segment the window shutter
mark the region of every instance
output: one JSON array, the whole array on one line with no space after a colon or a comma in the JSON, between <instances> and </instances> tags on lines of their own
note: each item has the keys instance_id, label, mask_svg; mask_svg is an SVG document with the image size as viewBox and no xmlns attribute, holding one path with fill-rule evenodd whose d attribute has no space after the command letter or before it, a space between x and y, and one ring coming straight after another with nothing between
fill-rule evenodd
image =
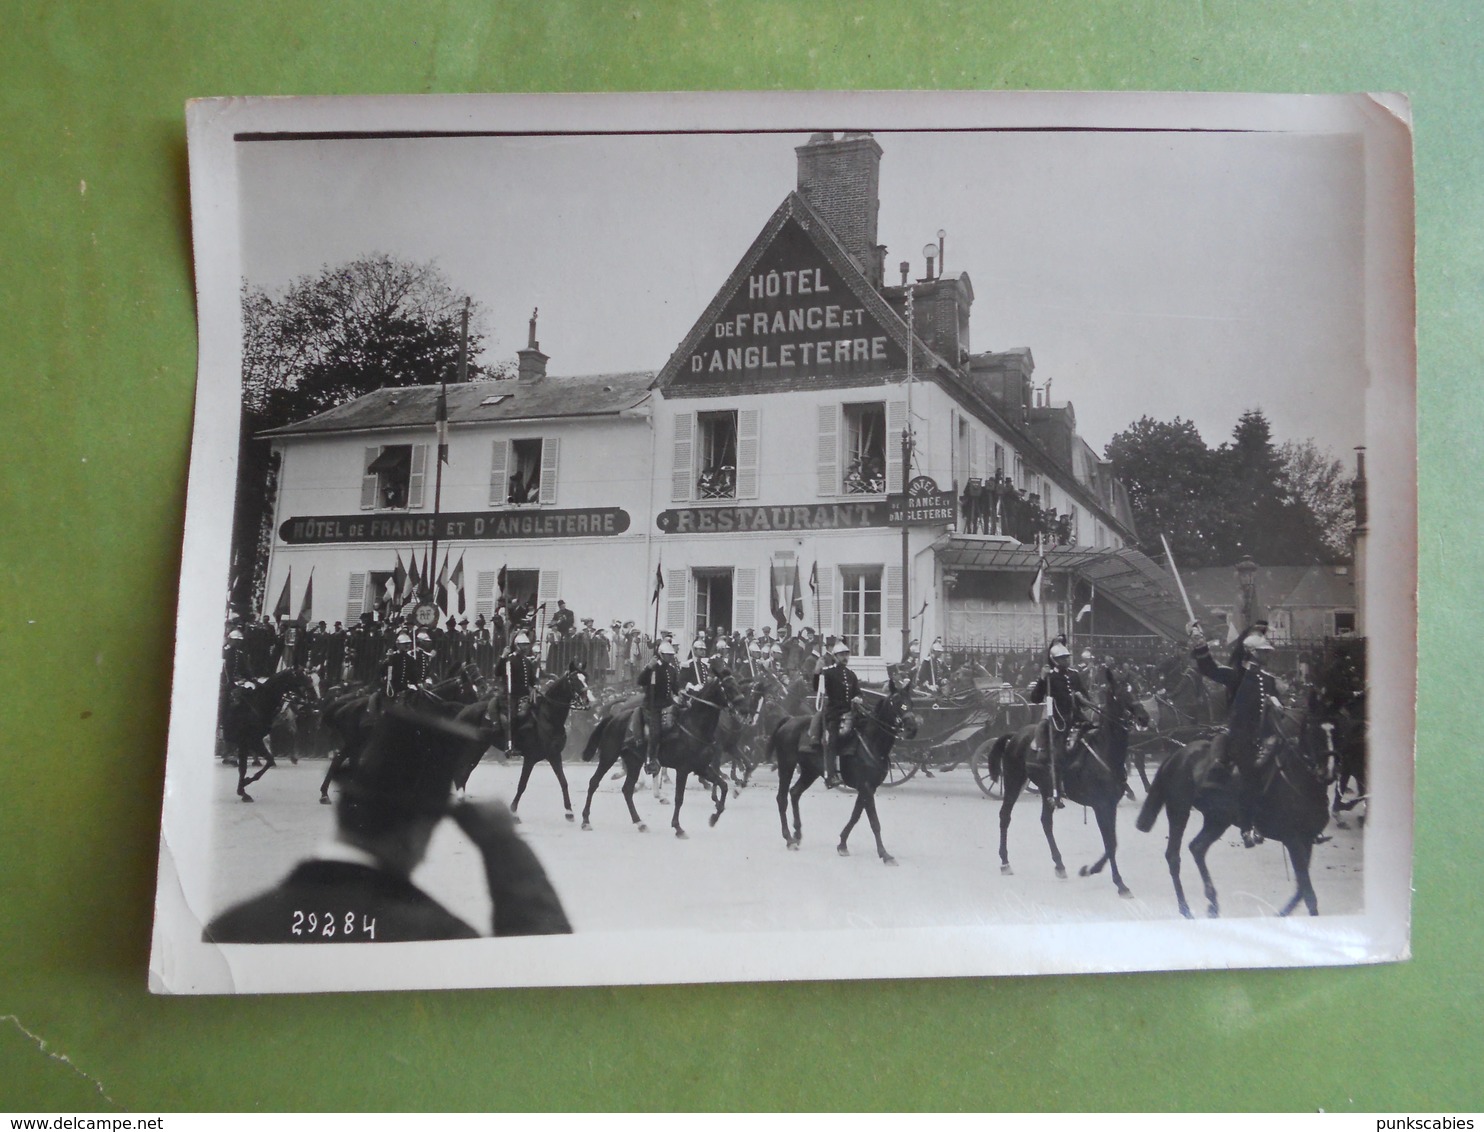
<instances>
[{"instance_id":1,"label":"window shutter","mask_svg":"<svg viewBox=\"0 0 1484 1132\"><path fill-rule=\"evenodd\" d=\"M555 612L556 601L561 597L560 588L560 571L552 570L539 570L537 601L538 606L546 603L548 620Z\"/></svg>"},{"instance_id":2,"label":"window shutter","mask_svg":"<svg viewBox=\"0 0 1484 1132\"><path fill-rule=\"evenodd\" d=\"M983 446L978 429L971 427L969 434L970 462L970 477L983 479Z\"/></svg>"},{"instance_id":3,"label":"window shutter","mask_svg":"<svg viewBox=\"0 0 1484 1132\"><path fill-rule=\"evenodd\" d=\"M760 409L746 409L738 411L738 449L736 479L736 499L755 499L759 496Z\"/></svg>"},{"instance_id":4,"label":"window shutter","mask_svg":"<svg viewBox=\"0 0 1484 1132\"><path fill-rule=\"evenodd\" d=\"M839 459L840 406L836 404L818 405L817 426L817 458L818 494L822 496L833 496L839 493L840 482Z\"/></svg>"},{"instance_id":5,"label":"window shutter","mask_svg":"<svg viewBox=\"0 0 1484 1132\"><path fill-rule=\"evenodd\" d=\"M424 444L412 445L408 500L409 510L423 507L423 490L427 450L428 446Z\"/></svg>"},{"instance_id":6,"label":"window shutter","mask_svg":"<svg viewBox=\"0 0 1484 1132\"><path fill-rule=\"evenodd\" d=\"M508 470L509 442L504 439L493 440L490 480L489 507L500 507L508 503L509 491L508 482L509 474Z\"/></svg>"},{"instance_id":7,"label":"window shutter","mask_svg":"<svg viewBox=\"0 0 1484 1132\"><path fill-rule=\"evenodd\" d=\"M557 501L557 487L559 463L560 437L549 437L542 440L542 447L539 495L539 503L543 505L554 505Z\"/></svg>"},{"instance_id":8,"label":"window shutter","mask_svg":"<svg viewBox=\"0 0 1484 1132\"><path fill-rule=\"evenodd\" d=\"M754 568L736 568L734 572L734 602L732 631L743 631L756 627L758 570Z\"/></svg>"},{"instance_id":9,"label":"window shutter","mask_svg":"<svg viewBox=\"0 0 1484 1132\"><path fill-rule=\"evenodd\" d=\"M364 610L367 575L363 572L352 572L349 577L349 582L345 623L347 627L358 622L361 615Z\"/></svg>"},{"instance_id":10,"label":"window shutter","mask_svg":"<svg viewBox=\"0 0 1484 1132\"><path fill-rule=\"evenodd\" d=\"M1004 447L997 442L994 446L994 463L995 461L994 473L998 475L1003 475L1005 465L1004 456Z\"/></svg>"},{"instance_id":11,"label":"window shutter","mask_svg":"<svg viewBox=\"0 0 1484 1132\"><path fill-rule=\"evenodd\" d=\"M816 618L818 622L816 629L821 636L834 633L834 619L835 595L838 571L831 567L824 570L820 579L819 593L816 598Z\"/></svg>"},{"instance_id":12,"label":"window shutter","mask_svg":"<svg viewBox=\"0 0 1484 1132\"><path fill-rule=\"evenodd\" d=\"M494 611L494 594L497 575L497 571L478 571L476 578L476 616L482 615L488 618L492 616Z\"/></svg>"},{"instance_id":13,"label":"window shutter","mask_svg":"<svg viewBox=\"0 0 1484 1132\"><path fill-rule=\"evenodd\" d=\"M901 565L888 565L885 570L884 601L885 629L900 632L903 626L904 593L903 588L903 571Z\"/></svg>"},{"instance_id":14,"label":"window shutter","mask_svg":"<svg viewBox=\"0 0 1484 1132\"><path fill-rule=\"evenodd\" d=\"M381 451L379 447L368 447L364 450L363 473L361 491L360 508L364 510L374 509L377 501L378 483L378 474L369 471L370 466L377 458Z\"/></svg>"},{"instance_id":15,"label":"window shutter","mask_svg":"<svg viewBox=\"0 0 1484 1132\"><path fill-rule=\"evenodd\" d=\"M888 401L886 417L887 493L903 493L903 470L901 458L901 441L903 429L907 426L906 401Z\"/></svg>"},{"instance_id":16,"label":"window shutter","mask_svg":"<svg viewBox=\"0 0 1484 1132\"><path fill-rule=\"evenodd\" d=\"M666 606L664 627L676 633L685 631L687 624L687 615L689 572L685 569L671 569L666 572L666 585L665 596Z\"/></svg>"},{"instance_id":17,"label":"window shutter","mask_svg":"<svg viewBox=\"0 0 1484 1132\"><path fill-rule=\"evenodd\" d=\"M672 471L672 502L686 502L691 499L694 486L694 449L695 413L677 413L674 419L674 441Z\"/></svg>"}]
</instances>

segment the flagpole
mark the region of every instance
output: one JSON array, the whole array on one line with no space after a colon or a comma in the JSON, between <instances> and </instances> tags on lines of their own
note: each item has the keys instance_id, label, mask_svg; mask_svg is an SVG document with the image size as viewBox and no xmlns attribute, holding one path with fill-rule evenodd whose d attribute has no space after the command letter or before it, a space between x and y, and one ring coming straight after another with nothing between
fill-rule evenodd
<instances>
[{"instance_id":1,"label":"flagpole","mask_svg":"<svg viewBox=\"0 0 1484 1132\"><path fill-rule=\"evenodd\" d=\"M910 567L909 526L907 522L907 483L910 477L912 444L912 392L914 381L914 298L912 285L907 284L905 296L905 307L908 332L906 392L906 410L901 439L902 449L902 464L899 488L903 503L901 544L901 598L902 620L901 659L905 661L908 655L911 637L910 598Z\"/></svg>"},{"instance_id":2,"label":"flagpole","mask_svg":"<svg viewBox=\"0 0 1484 1132\"><path fill-rule=\"evenodd\" d=\"M437 435L435 481L435 493L431 545L432 569L437 570L441 497L442 467L447 457L448 445L448 424L446 390L447 381L445 372L440 383L435 426ZM460 341L458 383L463 384L467 378L467 347L470 298L466 296L461 315L461 337ZM437 589L429 587L435 601Z\"/></svg>"},{"instance_id":3,"label":"flagpole","mask_svg":"<svg viewBox=\"0 0 1484 1132\"><path fill-rule=\"evenodd\" d=\"M1047 620L1044 592L1038 593L1038 598L1043 626L1043 639L1049 647L1050 637ZM1037 533L1038 572L1040 572L1044 557L1041 534Z\"/></svg>"}]
</instances>

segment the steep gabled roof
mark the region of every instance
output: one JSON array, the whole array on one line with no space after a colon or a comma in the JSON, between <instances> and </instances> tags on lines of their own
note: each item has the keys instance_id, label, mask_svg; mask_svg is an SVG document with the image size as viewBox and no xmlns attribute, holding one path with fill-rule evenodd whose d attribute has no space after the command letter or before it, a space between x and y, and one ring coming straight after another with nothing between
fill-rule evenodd
<instances>
[{"instance_id":1,"label":"steep gabled roof","mask_svg":"<svg viewBox=\"0 0 1484 1132\"><path fill-rule=\"evenodd\" d=\"M511 380L448 385L447 390L450 426L527 420L615 415L636 408L650 397L653 371L566 377L547 377L526 384ZM260 436L270 438L430 426L435 419L439 385L383 388L299 422L263 432Z\"/></svg>"}]
</instances>

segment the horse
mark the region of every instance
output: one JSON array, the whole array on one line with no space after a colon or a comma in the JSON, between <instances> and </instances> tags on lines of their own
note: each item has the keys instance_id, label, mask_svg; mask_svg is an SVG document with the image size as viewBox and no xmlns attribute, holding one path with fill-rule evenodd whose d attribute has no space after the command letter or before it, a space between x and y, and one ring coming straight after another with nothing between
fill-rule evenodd
<instances>
[{"instance_id":1,"label":"horse","mask_svg":"<svg viewBox=\"0 0 1484 1132\"><path fill-rule=\"evenodd\" d=\"M1349 828L1342 814L1368 804L1366 724L1363 705L1354 712L1347 708L1328 716L1321 725L1325 732L1325 744L1332 757L1334 786L1331 814L1338 828ZM1356 797L1345 801L1346 785L1354 783ZM1364 815L1357 822L1364 823Z\"/></svg>"},{"instance_id":2,"label":"horse","mask_svg":"<svg viewBox=\"0 0 1484 1132\"><path fill-rule=\"evenodd\" d=\"M856 792L855 806L849 820L841 832L836 853L848 857L848 837L864 812L875 838L878 855L886 866L898 863L884 847L874 795L888 773L891 749L897 737L912 739L917 733L918 719L911 709L912 685L910 681L899 685L889 680L885 693L868 693L879 697L873 709L855 712L851 734L840 737L839 765L843 783ZM768 741L768 756L777 762L779 783L777 799L783 836L788 849L798 851L802 836L799 802L804 793L824 772L823 750L799 750L812 719L808 715L787 718L774 729ZM793 832L789 831L788 806L792 802Z\"/></svg>"},{"instance_id":3,"label":"horse","mask_svg":"<svg viewBox=\"0 0 1484 1132\"><path fill-rule=\"evenodd\" d=\"M238 772L237 796L244 802L255 801L245 789L277 764L263 740L286 704L311 701L315 694L313 682L301 668L287 668L252 685L234 684L228 688L221 711L221 734L229 748L235 749ZM262 758L265 764L250 777L247 770L249 756Z\"/></svg>"},{"instance_id":4,"label":"horse","mask_svg":"<svg viewBox=\"0 0 1484 1132\"><path fill-rule=\"evenodd\" d=\"M1112 724L1106 717L1096 730L1097 744L1089 743L1087 733L1080 733L1063 759L1060 774L1063 797L1092 809L1103 842L1104 854L1092 865L1079 868L1079 876L1097 875L1106 863L1119 896L1129 898L1133 895L1123 880L1116 862L1116 811L1125 791L1126 767L1110 754L1110 732ZM998 737L990 752L989 769L991 781L1005 780L999 818L1001 875L1014 875L1008 857L1008 832L1016 800L1028 780L1035 785L1041 797L1041 823L1050 850L1056 877L1066 879L1067 873L1053 832L1054 814L1053 785L1050 762L1031 755L1042 725L1036 723ZM1142 708L1133 713L1137 719Z\"/></svg>"},{"instance_id":5,"label":"horse","mask_svg":"<svg viewBox=\"0 0 1484 1132\"><path fill-rule=\"evenodd\" d=\"M567 739L567 720L573 706L589 707L592 701L583 666L578 660L571 660L562 676L548 679L531 693L531 710L515 728L513 735L498 737L494 746L522 755L522 768L516 791L509 808L515 815L535 764L545 761L552 767L561 789L566 821L575 821L569 790L562 763L562 755Z\"/></svg>"},{"instance_id":6,"label":"horse","mask_svg":"<svg viewBox=\"0 0 1484 1132\"><path fill-rule=\"evenodd\" d=\"M1284 718L1294 723L1292 711L1274 715L1279 734L1270 764L1257 772L1263 776L1252 814L1257 833L1282 843L1292 860L1297 890L1279 914L1287 917L1302 900L1311 915L1318 915L1317 898L1310 879L1311 849L1329 821L1325 776L1302 746L1312 745L1307 717L1298 719L1297 739L1282 726ZM1206 864L1206 853L1228 828L1241 822L1237 792L1204 789L1203 784L1215 758L1212 740L1202 739L1189 744L1166 760L1156 774L1136 822L1137 829L1149 833L1162 810L1167 814L1169 830L1166 856L1181 915L1193 919L1180 879L1181 843L1192 808L1203 814L1203 826L1188 846L1202 878L1209 917L1219 917L1218 895Z\"/></svg>"},{"instance_id":7,"label":"horse","mask_svg":"<svg viewBox=\"0 0 1484 1132\"><path fill-rule=\"evenodd\" d=\"M331 755L330 764L320 786L319 804L330 805L329 787L339 774L354 768L376 722L373 704L381 701L381 695L377 690L360 687L349 687L325 702L320 713L321 725L328 728L338 740L338 749ZM482 706L477 703L480 692L481 672L474 664L464 664L437 684L419 686L409 691L408 696L420 709L478 727ZM481 709L480 714L464 710L477 704ZM467 769L462 776L467 779Z\"/></svg>"},{"instance_id":8,"label":"horse","mask_svg":"<svg viewBox=\"0 0 1484 1132\"><path fill-rule=\"evenodd\" d=\"M687 696L683 704L675 709L675 725L662 735L658 749L658 763L676 771L672 827L678 840L689 837L678 822L687 780L690 775L720 791L715 812L709 817L709 825L714 827L723 813L728 792L726 780L716 767L715 737L723 712L742 697L732 676L711 675L701 688ZM646 755L627 741L634 712L642 709L642 702L634 696L601 719L587 740L582 756L584 761L598 761L590 782L582 816L582 829L591 830L590 813L593 797L605 774L621 757L626 771L622 790L633 824L640 833L648 830L633 803L633 792Z\"/></svg>"}]
</instances>

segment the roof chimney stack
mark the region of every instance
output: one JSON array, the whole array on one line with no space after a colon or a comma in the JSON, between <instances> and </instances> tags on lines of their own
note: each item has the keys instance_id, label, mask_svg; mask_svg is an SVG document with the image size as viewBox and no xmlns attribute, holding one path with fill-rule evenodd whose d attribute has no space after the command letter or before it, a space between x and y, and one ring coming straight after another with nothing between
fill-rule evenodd
<instances>
[{"instance_id":1,"label":"roof chimney stack","mask_svg":"<svg viewBox=\"0 0 1484 1132\"><path fill-rule=\"evenodd\" d=\"M528 341L527 347L517 352L518 360L518 382L522 384L531 384L542 380L546 375L546 364L549 359L540 349L536 336L536 327L538 308L534 308L529 322Z\"/></svg>"},{"instance_id":2,"label":"roof chimney stack","mask_svg":"<svg viewBox=\"0 0 1484 1132\"><path fill-rule=\"evenodd\" d=\"M869 132L846 132L837 139L828 131L813 134L807 144L796 148L799 193L819 215L873 286L879 288L883 285L884 256L877 251L877 229L879 206L879 168L882 149Z\"/></svg>"}]
</instances>

